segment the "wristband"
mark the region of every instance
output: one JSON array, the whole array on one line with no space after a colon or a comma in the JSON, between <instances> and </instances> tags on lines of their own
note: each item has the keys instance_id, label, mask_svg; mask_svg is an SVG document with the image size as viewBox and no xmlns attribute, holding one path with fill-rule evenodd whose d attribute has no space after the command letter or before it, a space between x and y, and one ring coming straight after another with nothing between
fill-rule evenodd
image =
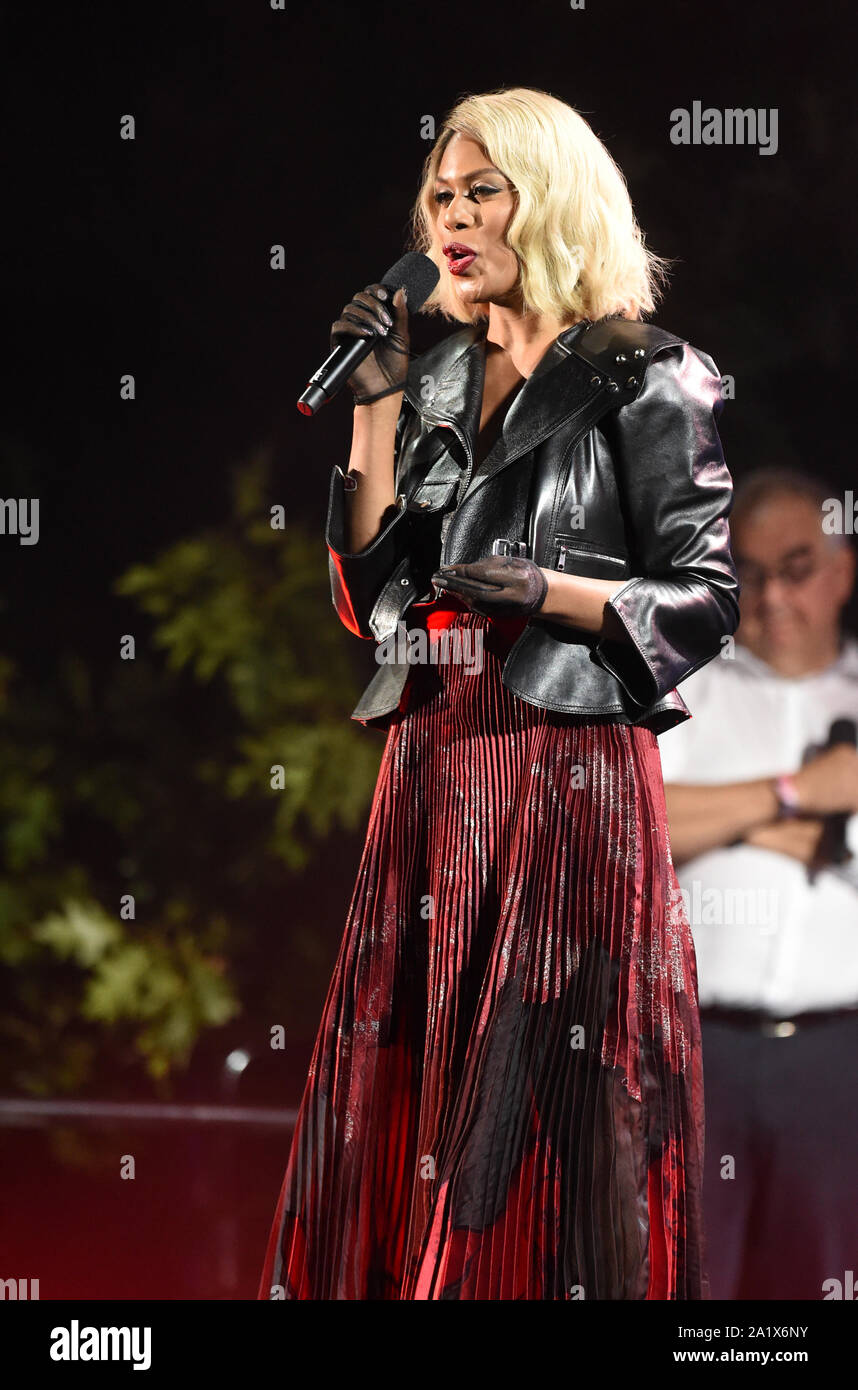
<instances>
[{"instance_id":1,"label":"wristband","mask_svg":"<svg viewBox=\"0 0 858 1390\"><path fill-rule=\"evenodd\" d=\"M794 778L791 774L783 774L775 778L775 788L778 804L778 815L779 819L795 818L802 811Z\"/></svg>"}]
</instances>

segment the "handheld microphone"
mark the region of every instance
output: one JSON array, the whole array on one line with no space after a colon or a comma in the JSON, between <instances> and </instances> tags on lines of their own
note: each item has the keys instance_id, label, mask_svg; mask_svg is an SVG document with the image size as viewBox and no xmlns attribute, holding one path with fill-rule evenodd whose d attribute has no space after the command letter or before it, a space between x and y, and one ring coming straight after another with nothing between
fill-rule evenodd
<instances>
[{"instance_id":1,"label":"handheld microphone","mask_svg":"<svg viewBox=\"0 0 858 1390\"><path fill-rule=\"evenodd\" d=\"M841 813L833 815L830 819L830 853L832 861L839 864L851 858L846 841L848 814ZM832 722L828 737L827 746L832 747L838 744L846 744L854 748L858 742L858 727L855 720L848 718L839 718Z\"/></svg>"},{"instance_id":2,"label":"handheld microphone","mask_svg":"<svg viewBox=\"0 0 858 1390\"><path fill-rule=\"evenodd\" d=\"M841 865L849 862L852 856L847 844L847 824L850 817L845 813L834 813L824 818L825 825L814 862L808 868L808 879L813 883L819 870L828 864ZM838 718L831 723L827 739L822 749L829 749L839 744L845 744L854 748L858 743L858 727L855 720L850 718Z\"/></svg>"},{"instance_id":3,"label":"handheld microphone","mask_svg":"<svg viewBox=\"0 0 858 1390\"><path fill-rule=\"evenodd\" d=\"M332 399L352 375L361 362L374 349L375 337L351 336L347 342L338 343L331 354L309 380L307 387L297 402L298 409L303 415L312 416L325 404ZM399 259L383 276L381 282L394 293L401 287L405 287L409 312L414 312L422 306L439 281L440 273L436 265L426 256L417 252L409 252Z\"/></svg>"},{"instance_id":4,"label":"handheld microphone","mask_svg":"<svg viewBox=\"0 0 858 1390\"><path fill-rule=\"evenodd\" d=\"M858 725L853 718L839 718L832 722L825 747L832 747L838 744L844 743L853 747L858 746Z\"/></svg>"}]
</instances>

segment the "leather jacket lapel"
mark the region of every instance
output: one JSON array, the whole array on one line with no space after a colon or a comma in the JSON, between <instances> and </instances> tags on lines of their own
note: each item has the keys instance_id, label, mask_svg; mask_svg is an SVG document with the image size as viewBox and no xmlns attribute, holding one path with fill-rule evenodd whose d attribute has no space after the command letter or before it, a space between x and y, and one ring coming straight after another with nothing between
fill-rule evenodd
<instances>
[{"instance_id":1,"label":"leather jacket lapel","mask_svg":"<svg viewBox=\"0 0 858 1390\"><path fill-rule=\"evenodd\" d=\"M538 446L583 410L603 385L603 379L595 374L590 366L570 352L562 340L568 335L563 335L551 346L533 374L527 379L508 410L501 433L463 494L470 496L503 469ZM577 324L570 334L580 329Z\"/></svg>"},{"instance_id":2,"label":"leather jacket lapel","mask_svg":"<svg viewBox=\"0 0 858 1390\"><path fill-rule=\"evenodd\" d=\"M404 391L405 396L425 423L430 426L444 425L453 429L463 447L468 466L472 464L482 404L485 369L485 324L468 327L444 340L418 358L409 374Z\"/></svg>"},{"instance_id":3,"label":"leather jacket lapel","mask_svg":"<svg viewBox=\"0 0 858 1390\"><path fill-rule=\"evenodd\" d=\"M573 345L590 324L585 320L564 331L548 349L513 401L504 420L502 431L476 472L473 464L484 390L487 322L469 326L441 343L420 358L420 372L409 377L404 394L427 425L451 427L462 445L467 467L460 503L512 462L533 449L581 411L598 392L603 382L585 360L574 354Z\"/></svg>"}]
</instances>

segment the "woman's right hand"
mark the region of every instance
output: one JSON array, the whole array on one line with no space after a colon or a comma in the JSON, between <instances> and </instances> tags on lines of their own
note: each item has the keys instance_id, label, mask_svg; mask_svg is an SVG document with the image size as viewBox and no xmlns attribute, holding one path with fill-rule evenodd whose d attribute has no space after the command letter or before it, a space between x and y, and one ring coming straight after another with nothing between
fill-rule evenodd
<instances>
[{"instance_id":1,"label":"woman's right hand","mask_svg":"<svg viewBox=\"0 0 858 1390\"><path fill-rule=\"evenodd\" d=\"M405 385L410 359L410 336L405 291L400 287L393 296L389 287L376 282L355 295L344 308L340 317L331 325L331 348L354 337L366 337L374 339L373 349L358 366L348 382L357 404L365 404L381 395L391 394Z\"/></svg>"}]
</instances>

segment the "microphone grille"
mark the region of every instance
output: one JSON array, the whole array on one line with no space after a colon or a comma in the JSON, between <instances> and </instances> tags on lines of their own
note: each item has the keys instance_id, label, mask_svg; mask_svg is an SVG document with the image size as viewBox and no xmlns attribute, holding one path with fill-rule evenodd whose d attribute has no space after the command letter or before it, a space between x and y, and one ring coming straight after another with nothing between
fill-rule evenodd
<instances>
[{"instance_id":1,"label":"microphone grille","mask_svg":"<svg viewBox=\"0 0 858 1390\"><path fill-rule=\"evenodd\" d=\"M404 285L407 296L407 305L410 312L418 311L436 286L440 278L440 273L436 265L426 256L418 252L407 252L384 275L381 282L394 292Z\"/></svg>"}]
</instances>

